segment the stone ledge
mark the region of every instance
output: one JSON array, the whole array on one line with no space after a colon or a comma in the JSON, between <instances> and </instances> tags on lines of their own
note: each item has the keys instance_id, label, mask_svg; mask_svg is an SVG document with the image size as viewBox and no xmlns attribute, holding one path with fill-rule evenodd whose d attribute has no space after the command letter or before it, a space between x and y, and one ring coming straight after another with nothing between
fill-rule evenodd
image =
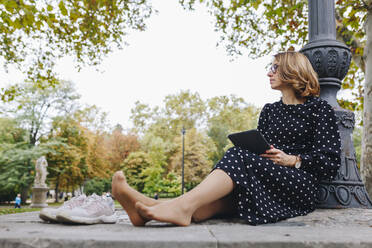
<instances>
[{"instance_id":1,"label":"stone ledge","mask_svg":"<svg viewBox=\"0 0 372 248\"><path fill-rule=\"evenodd\" d=\"M372 210L360 209L335 209L331 210L318 210L306 216L302 216L273 224L257 226L249 226L236 220L214 219L198 224L193 224L187 227L178 227L153 221L145 227L133 227L129 222L127 217L123 211L117 211L120 221L116 224L86 226L82 225L69 225L45 223L38 218L38 212L15 214L0 216L0 247L12 248L35 247L172 247L260 247L264 248L293 247L314 247L361 248L372 247Z\"/></svg>"}]
</instances>

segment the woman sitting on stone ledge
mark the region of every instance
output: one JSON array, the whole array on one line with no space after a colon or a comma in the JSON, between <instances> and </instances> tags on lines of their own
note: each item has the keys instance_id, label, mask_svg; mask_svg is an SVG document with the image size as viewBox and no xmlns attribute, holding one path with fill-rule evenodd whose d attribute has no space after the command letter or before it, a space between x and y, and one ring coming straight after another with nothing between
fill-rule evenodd
<instances>
[{"instance_id":1,"label":"woman sitting on stone ledge","mask_svg":"<svg viewBox=\"0 0 372 248\"><path fill-rule=\"evenodd\" d=\"M113 194L127 212L133 225L142 227L147 221L154 220L186 226L193 221L198 222L208 219L218 214L226 214L240 218L252 225L271 223L312 212L315 208L316 191L320 180L332 179L340 166L340 138L334 111L328 103L318 97L320 89L316 74L307 58L299 52L286 52L275 55L268 75L272 89L281 91L282 97L280 101L265 105L261 112L257 128L271 145L271 149L267 150L265 154L256 154L238 147L230 148L223 157L214 167L210 174L195 188L183 195L171 200L160 202L145 196L130 187L127 183L123 172L119 171L114 174L112 184L112 190Z\"/></svg>"}]
</instances>

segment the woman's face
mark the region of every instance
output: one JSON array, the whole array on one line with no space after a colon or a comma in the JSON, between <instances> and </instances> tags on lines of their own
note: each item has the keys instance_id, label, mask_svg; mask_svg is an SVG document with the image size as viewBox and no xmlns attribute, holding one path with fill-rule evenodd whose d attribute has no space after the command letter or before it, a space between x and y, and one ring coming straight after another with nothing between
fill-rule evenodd
<instances>
[{"instance_id":1,"label":"woman's face","mask_svg":"<svg viewBox=\"0 0 372 248\"><path fill-rule=\"evenodd\" d=\"M272 63L272 64L267 75L269 77L270 81L271 88L275 90L280 90L285 87L285 86L281 80L279 79L278 74L278 65L277 61L274 60Z\"/></svg>"}]
</instances>

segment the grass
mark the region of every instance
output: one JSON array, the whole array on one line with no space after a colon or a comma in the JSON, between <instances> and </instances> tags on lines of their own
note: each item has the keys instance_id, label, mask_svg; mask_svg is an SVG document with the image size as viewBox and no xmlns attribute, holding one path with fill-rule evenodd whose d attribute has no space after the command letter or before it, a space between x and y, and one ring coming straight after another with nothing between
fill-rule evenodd
<instances>
[{"instance_id":1,"label":"grass","mask_svg":"<svg viewBox=\"0 0 372 248\"><path fill-rule=\"evenodd\" d=\"M30 208L30 206L28 205L23 205L22 208L18 209L20 208L15 209L13 205L7 205L6 207L2 206L0 209L0 215L11 214L21 213L28 212L39 211L42 209L40 208ZM49 202L48 207L57 207L63 204L64 203L58 202L60 203L50 203Z\"/></svg>"},{"instance_id":2,"label":"grass","mask_svg":"<svg viewBox=\"0 0 372 248\"><path fill-rule=\"evenodd\" d=\"M115 208L116 209L117 209L120 208L118 209L122 208L120 204L117 200L114 200Z\"/></svg>"},{"instance_id":3,"label":"grass","mask_svg":"<svg viewBox=\"0 0 372 248\"><path fill-rule=\"evenodd\" d=\"M40 208L19 208L21 209L17 208L18 209L14 208L1 208L0 211L0 215L11 214L21 213L28 212L39 211L42 209Z\"/></svg>"}]
</instances>

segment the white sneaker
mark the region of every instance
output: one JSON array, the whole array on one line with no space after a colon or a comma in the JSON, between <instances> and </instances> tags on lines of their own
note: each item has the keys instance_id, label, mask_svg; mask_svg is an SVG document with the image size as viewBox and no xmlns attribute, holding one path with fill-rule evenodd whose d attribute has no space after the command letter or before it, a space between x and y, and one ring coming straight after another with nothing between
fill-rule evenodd
<instances>
[{"instance_id":1,"label":"white sneaker","mask_svg":"<svg viewBox=\"0 0 372 248\"><path fill-rule=\"evenodd\" d=\"M82 195L74 197L67 201L63 203L63 205L58 208L44 208L40 211L39 216L42 220L47 221L54 222L58 222L56 215L58 212L59 211L66 209L72 209L79 206L83 205L86 199L87 198L85 194Z\"/></svg>"},{"instance_id":2,"label":"white sneaker","mask_svg":"<svg viewBox=\"0 0 372 248\"><path fill-rule=\"evenodd\" d=\"M82 206L76 207L72 209L66 209L62 210L57 213L56 217L58 221L66 223L85 224L94 224L103 223L107 224L112 223L116 223L117 217L114 210L114 204L113 200L109 197L101 196L96 196L94 197L88 197Z\"/></svg>"}]
</instances>

